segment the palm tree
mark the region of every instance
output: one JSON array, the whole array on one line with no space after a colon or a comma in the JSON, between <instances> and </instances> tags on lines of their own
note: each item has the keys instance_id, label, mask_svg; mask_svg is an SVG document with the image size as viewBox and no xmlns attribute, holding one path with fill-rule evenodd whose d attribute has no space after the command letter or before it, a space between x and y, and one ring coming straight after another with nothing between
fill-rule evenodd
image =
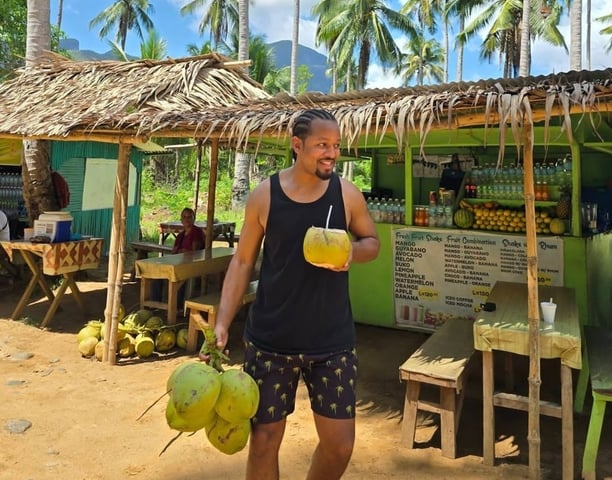
<instances>
[{"instance_id":1,"label":"palm tree","mask_svg":"<svg viewBox=\"0 0 612 480\"><path fill-rule=\"evenodd\" d=\"M211 0L208 8L204 14L199 25L199 33L202 34L208 29L210 30L210 38L217 48L226 39L227 35L238 23L238 4L237 0ZM180 9L180 15L187 15L192 14L209 3L207 0L191 0Z\"/></svg>"},{"instance_id":2,"label":"palm tree","mask_svg":"<svg viewBox=\"0 0 612 480\"><path fill-rule=\"evenodd\" d=\"M141 59L160 60L167 56L167 41L159 36L159 34L154 29L150 29L148 35L148 36L140 45L140 54Z\"/></svg>"},{"instance_id":3,"label":"palm tree","mask_svg":"<svg viewBox=\"0 0 612 480\"><path fill-rule=\"evenodd\" d=\"M248 57L251 62L248 73L250 77L262 85L267 75L274 71L276 71L274 57L272 50L266 43L265 37L260 35L251 36L248 44L249 46ZM240 41L238 33L234 31L227 42L220 48L220 52L233 59L237 59Z\"/></svg>"},{"instance_id":4,"label":"palm tree","mask_svg":"<svg viewBox=\"0 0 612 480\"><path fill-rule=\"evenodd\" d=\"M91 29L98 25L102 25L98 36L103 39L108 36L111 31L116 28L115 40L120 44L122 51L125 47L128 31L135 30L138 36L141 40L144 38L142 33L141 24L148 30L153 29L153 22L148 14L154 13L154 6L147 0L116 0L116 2L101 12L89 22L89 28Z\"/></svg>"},{"instance_id":5,"label":"palm tree","mask_svg":"<svg viewBox=\"0 0 612 480\"><path fill-rule=\"evenodd\" d=\"M606 22L609 24L598 32L603 35L608 35L612 36L612 14L608 14L610 15L606 15L596 18L595 20L602 23ZM606 52L612 52L612 37L606 47Z\"/></svg>"},{"instance_id":6,"label":"palm tree","mask_svg":"<svg viewBox=\"0 0 612 480\"><path fill-rule=\"evenodd\" d=\"M484 9L476 16L472 20L458 36L458 41L464 44L481 30L488 27L488 31L481 46L481 58L490 60L494 54L499 55L503 62L503 77L510 77L516 76L520 60L520 41L522 28L523 0L488 0L484 5ZM552 5L550 14L545 17L540 12L544 0L531 0L529 19L530 38L540 37L549 43L567 48L563 36L557 28L562 10L561 6L557 4Z\"/></svg>"},{"instance_id":7,"label":"palm tree","mask_svg":"<svg viewBox=\"0 0 612 480\"><path fill-rule=\"evenodd\" d=\"M50 164L49 145L48 141L35 141L23 140L23 147L24 153L22 163L22 174L24 186L24 199L31 223L42 213L47 210L58 210L58 204L52 182ZM51 45L50 20L50 5L49 0L27 0L26 68L32 66L45 50L49 50Z\"/></svg>"},{"instance_id":8,"label":"palm tree","mask_svg":"<svg viewBox=\"0 0 612 480\"><path fill-rule=\"evenodd\" d=\"M232 209L243 209L250 190L250 175L251 155L240 152L235 152L234 173L234 179L232 187ZM239 0L239 16L238 29L239 33L238 44L238 61L245 61L249 59L249 0Z\"/></svg>"},{"instance_id":9,"label":"palm tree","mask_svg":"<svg viewBox=\"0 0 612 480\"><path fill-rule=\"evenodd\" d=\"M449 42L448 40L449 24L447 0L408 0L401 9L400 13L408 14L415 13L423 30L427 29L433 35L437 29L437 20L438 16L442 17L444 27L443 30L443 70L444 68L443 80L444 84L448 82L448 58Z\"/></svg>"},{"instance_id":10,"label":"palm tree","mask_svg":"<svg viewBox=\"0 0 612 480\"><path fill-rule=\"evenodd\" d=\"M582 0L572 0L570 6L570 70L582 70Z\"/></svg>"},{"instance_id":11,"label":"palm tree","mask_svg":"<svg viewBox=\"0 0 612 480\"><path fill-rule=\"evenodd\" d=\"M408 85L409 81L415 78L418 85L424 85L425 78L431 82L433 80L439 83L443 81L444 75L443 67L441 65L444 61L444 50L438 41L433 38L427 40L422 34L406 43L405 47L407 51L403 54L401 66L398 72L403 78L403 84Z\"/></svg>"},{"instance_id":12,"label":"palm tree","mask_svg":"<svg viewBox=\"0 0 612 480\"><path fill-rule=\"evenodd\" d=\"M213 49L210 41L206 41L201 45L191 44L191 43L186 46L186 50L189 56L198 56L207 54L212 53Z\"/></svg>"},{"instance_id":13,"label":"palm tree","mask_svg":"<svg viewBox=\"0 0 612 480\"><path fill-rule=\"evenodd\" d=\"M443 14L447 19L454 16L458 18L459 22L458 29L459 34L456 37L457 62L456 71L456 82L462 82L463 65L463 56L466 39L460 35L465 29L465 22L467 18L469 18L475 8L479 7L487 0L451 0L446 3L446 7Z\"/></svg>"},{"instance_id":14,"label":"palm tree","mask_svg":"<svg viewBox=\"0 0 612 480\"><path fill-rule=\"evenodd\" d=\"M358 59L358 88L365 88L368 71L373 54L377 57L383 68L397 68L401 57L401 51L395 42L394 38L396 34L391 32L390 28L396 29L397 33L403 33L415 38L417 29L410 18L386 6L384 1L378 0L351 0L347 2L337 2L333 0L323 0L312 9L319 13L319 37L325 41L334 39L329 52L332 57L337 59L337 65L346 65L355 54Z\"/></svg>"},{"instance_id":15,"label":"palm tree","mask_svg":"<svg viewBox=\"0 0 612 480\"><path fill-rule=\"evenodd\" d=\"M531 42L530 21L529 21L531 9L531 0L523 0L522 17L520 36L520 50L519 71L519 75L522 77L529 77L531 61Z\"/></svg>"},{"instance_id":16,"label":"palm tree","mask_svg":"<svg viewBox=\"0 0 612 480\"><path fill-rule=\"evenodd\" d=\"M296 95L297 66L297 60L299 41L299 32L300 10L300 0L294 0L294 16L293 20L292 43L291 51L290 70L290 87L289 91L291 95Z\"/></svg>"}]
</instances>

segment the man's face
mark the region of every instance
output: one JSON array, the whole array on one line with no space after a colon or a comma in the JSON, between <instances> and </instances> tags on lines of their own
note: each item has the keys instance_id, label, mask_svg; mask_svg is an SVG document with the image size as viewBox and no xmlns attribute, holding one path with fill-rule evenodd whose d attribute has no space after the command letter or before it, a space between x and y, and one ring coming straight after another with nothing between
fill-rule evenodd
<instances>
[{"instance_id":1,"label":"man's face","mask_svg":"<svg viewBox=\"0 0 612 480\"><path fill-rule=\"evenodd\" d=\"M297 154L297 161L302 163L305 169L311 171L321 179L326 180L331 177L336 161L339 156L340 136L339 128L336 122L329 120L316 119L312 121L310 134L302 140L298 137L293 137L293 147Z\"/></svg>"}]
</instances>

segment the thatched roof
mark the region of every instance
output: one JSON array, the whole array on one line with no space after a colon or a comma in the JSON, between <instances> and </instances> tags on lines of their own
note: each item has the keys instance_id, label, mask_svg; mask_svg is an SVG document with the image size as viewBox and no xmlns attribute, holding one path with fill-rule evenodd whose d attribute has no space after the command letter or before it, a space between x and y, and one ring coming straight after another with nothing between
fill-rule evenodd
<instances>
[{"instance_id":1,"label":"thatched roof","mask_svg":"<svg viewBox=\"0 0 612 480\"><path fill-rule=\"evenodd\" d=\"M178 116L183 113L197 113L213 108L225 107L252 99L262 99L270 97L245 71L248 64L244 62L234 62L215 53L196 57L158 61L143 60L127 62L115 61L98 61L76 62L49 52L35 66L23 69L17 77L0 85L0 135L31 137L61 137L95 135L132 135L150 137L158 128L171 129L172 125L158 119L165 115Z\"/></svg>"},{"instance_id":2,"label":"thatched roof","mask_svg":"<svg viewBox=\"0 0 612 480\"><path fill-rule=\"evenodd\" d=\"M509 126L513 136L517 137L523 119L548 123L557 117L571 139L570 113L588 113L594 126L602 122L593 118L592 113L605 113L603 122L608 122L612 107L612 70L572 72L546 76L511 79L498 79L409 88L370 89L331 95L309 93L295 97L284 95L270 97L244 73L241 66L215 54L177 60L121 62L75 62L56 56L49 56L37 66L26 69L15 79L0 86L0 136L37 138L84 139L107 141L131 141L153 137L192 137L208 141L216 137L222 143L242 149L264 138L278 137L279 143L285 142L293 118L304 108L326 108L337 116L346 146L356 146L364 137L376 140L391 134L400 148L406 143L409 133L417 133L422 145L429 130L470 126Z\"/></svg>"}]
</instances>

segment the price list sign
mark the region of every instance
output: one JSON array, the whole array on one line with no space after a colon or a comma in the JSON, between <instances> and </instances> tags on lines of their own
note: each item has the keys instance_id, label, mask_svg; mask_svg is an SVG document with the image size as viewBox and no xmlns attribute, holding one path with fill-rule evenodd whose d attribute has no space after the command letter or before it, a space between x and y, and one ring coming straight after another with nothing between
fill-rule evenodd
<instances>
[{"instance_id":1,"label":"price list sign","mask_svg":"<svg viewBox=\"0 0 612 480\"><path fill-rule=\"evenodd\" d=\"M395 322L398 327L410 327L420 329L434 329L450 318L463 317L473 318L487 298L495 282L502 281L525 283L527 279L526 237L522 236L479 233L464 230L422 229L405 228L394 231L394 288ZM544 285L563 286L563 240L559 237L539 237L538 241L538 282Z\"/></svg>"}]
</instances>

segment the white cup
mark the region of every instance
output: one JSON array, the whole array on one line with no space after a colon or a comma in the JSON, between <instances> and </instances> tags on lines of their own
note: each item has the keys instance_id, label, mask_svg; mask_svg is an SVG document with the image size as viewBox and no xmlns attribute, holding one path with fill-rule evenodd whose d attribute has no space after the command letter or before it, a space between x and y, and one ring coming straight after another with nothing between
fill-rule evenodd
<instances>
[{"instance_id":1,"label":"white cup","mask_svg":"<svg viewBox=\"0 0 612 480\"><path fill-rule=\"evenodd\" d=\"M555 316L556 312L557 304L552 302L540 302L544 322L549 323L554 323Z\"/></svg>"}]
</instances>

